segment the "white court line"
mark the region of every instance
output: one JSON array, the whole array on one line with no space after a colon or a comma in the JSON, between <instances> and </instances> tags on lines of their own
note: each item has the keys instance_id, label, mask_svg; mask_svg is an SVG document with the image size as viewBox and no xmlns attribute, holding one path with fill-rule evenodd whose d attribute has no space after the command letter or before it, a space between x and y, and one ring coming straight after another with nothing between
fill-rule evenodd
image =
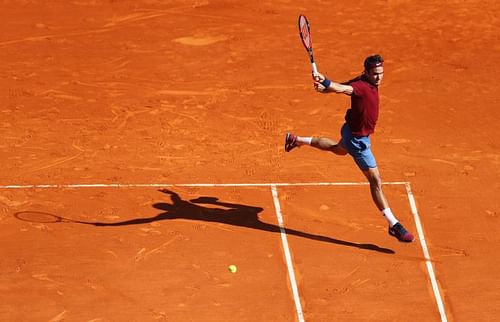
<instances>
[{"instance_id":1,"label":"white court line","mask_svg":"<svg viewBox=\"0 0 500 322\"><path fill-rule=\"evenodd\" d=\"M146 187L251 187L296 186L347 186L368 185L368 182L311 182L309 183L231 183L211 184L207 183L183 184L154 183L144 184L139 183L135 184L108 184L104 183L84 184L38 184L16 185L0 185L0 189L40 189L63 188L123 188ZM408 182L384 182L383 185L406 185Z\"/></svg>"},{"instance_id":2,"label":"white court line","mask_svg":"<svg viewBox=\"0 0 500 322\"><path fill-rule=\"evenodd\" d=\"M419 215L417 210L416 203L413 193L411 189L410 183L408 181L405 185L411 209L412 214L413 214L420 242L426 262L427 269L429 277L431 282L434 295L438 308L441 318L441 322L447 322L447 318L442 298L439 289L437 281L432 264L431 259L430 253L429 253Z\"/></svg>"},{"instance_id":3,"label":"white court line","mask_svg":"<svg viewBox=\"0 0 500 322\"><path fill-rule=\"evenodd\" d=\"M305 322L304 318L297 284L293 267L290 250L289 249L286 232L284 227L284 223L281 211L278 195L277 189L276 185L272 185L271 187L278 223L280 228L280 232L284 253L288 270L289 278L293 295L298 319L299 322Z\"/></svg>"},{"instance_id":4,"label":"white court line","mask_svg":"<svg viewBox=\"0 0 500 322\"><path fill-rule=\"evenodd\" d=\"M66 188L124 188L147 187L247 187L271 187L273 194L276 211L281 232L283 245L287 262L289 274L297 310L298 317L300 322L304 321L302 310L289 250L286 235L284 228L279 201L277 197L277 187L284 186L355 186L368 185L368 182L312 182L308 183L230 183L212 184L208 183L188 184L179 184L157 183L143 184L139 183L135 184L108 184L104 183L88 184L38 184L16 185L0 185L0 189L50 189L55 188L59 189ZM442 322L448 322L447 317L437 281L426 242L422 226L416 205L415 199L409 182L401 181L394 182L384 182L383 185L405 185L410 206L415 222L420 242L423 252L429 277L433 290L435 299Z\"/></svg>"}]
</instances>

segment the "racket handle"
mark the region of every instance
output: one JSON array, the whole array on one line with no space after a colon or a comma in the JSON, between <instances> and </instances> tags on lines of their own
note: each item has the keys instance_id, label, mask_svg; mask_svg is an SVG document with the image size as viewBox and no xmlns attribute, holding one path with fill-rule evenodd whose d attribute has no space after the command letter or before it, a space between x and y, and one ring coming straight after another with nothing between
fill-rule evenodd
<instances>
[{"instance_id":1,"label":"racket handle","mask_svg":"<svg viewBox=\"0 0 500 322\"><path fill-rule=\"evenodd\" d=\"M317 74L318 72L318 70L315 62L313 62L312 64L311 62L312 68L312 70L313 74Z\"/></svg>"}]
</instances>

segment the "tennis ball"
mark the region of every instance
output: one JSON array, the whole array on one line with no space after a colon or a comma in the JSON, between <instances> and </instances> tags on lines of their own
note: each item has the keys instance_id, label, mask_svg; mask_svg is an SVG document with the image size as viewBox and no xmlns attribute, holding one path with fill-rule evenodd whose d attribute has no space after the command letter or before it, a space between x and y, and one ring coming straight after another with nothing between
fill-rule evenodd
<instances>
[{"instance_id":1,"label":"tennis ball","mask_svg":"<svg viewBox=\"0 0 500 322\"><path fill-rule=\"evenodd\" d=\"M228 270L232 273L236 273L237 271L237 266L235 265L229 265Z\"/></svg>"}]
</instances>

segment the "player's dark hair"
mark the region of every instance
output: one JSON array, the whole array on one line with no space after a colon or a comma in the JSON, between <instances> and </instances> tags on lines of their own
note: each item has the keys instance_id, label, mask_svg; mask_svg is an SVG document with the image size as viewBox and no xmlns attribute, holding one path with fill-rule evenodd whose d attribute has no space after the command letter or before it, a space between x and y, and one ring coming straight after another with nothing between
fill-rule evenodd
<instances>
[{"instance_id":1,"label":"player's dark hair","mask_svg":"<svg viewBox=\"0 0 500 322\"><path fill-rule=\"evenodd\" d=\"M384 59L379 54L375 54L366 58L364 62L364 66L365 70L369 70L376 67L383 66Z\"/></svg>"}]
</instances>

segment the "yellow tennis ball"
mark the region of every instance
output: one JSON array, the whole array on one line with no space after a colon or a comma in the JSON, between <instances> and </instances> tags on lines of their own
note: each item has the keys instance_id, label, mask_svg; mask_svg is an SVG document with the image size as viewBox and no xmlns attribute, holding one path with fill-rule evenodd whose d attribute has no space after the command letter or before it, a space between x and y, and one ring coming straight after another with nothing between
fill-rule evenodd
<instances>
[{"instance_id":1,"label":"yellow tennis ball","mask_svg":"<svg viewBox=\"0 0 500 322\"><path fill-rule=\"evenodd\" d=\"M229 265L228 270L232 273L236 273L237 271L237 266L235 265Z\"/></svg>"}]
</instances>

